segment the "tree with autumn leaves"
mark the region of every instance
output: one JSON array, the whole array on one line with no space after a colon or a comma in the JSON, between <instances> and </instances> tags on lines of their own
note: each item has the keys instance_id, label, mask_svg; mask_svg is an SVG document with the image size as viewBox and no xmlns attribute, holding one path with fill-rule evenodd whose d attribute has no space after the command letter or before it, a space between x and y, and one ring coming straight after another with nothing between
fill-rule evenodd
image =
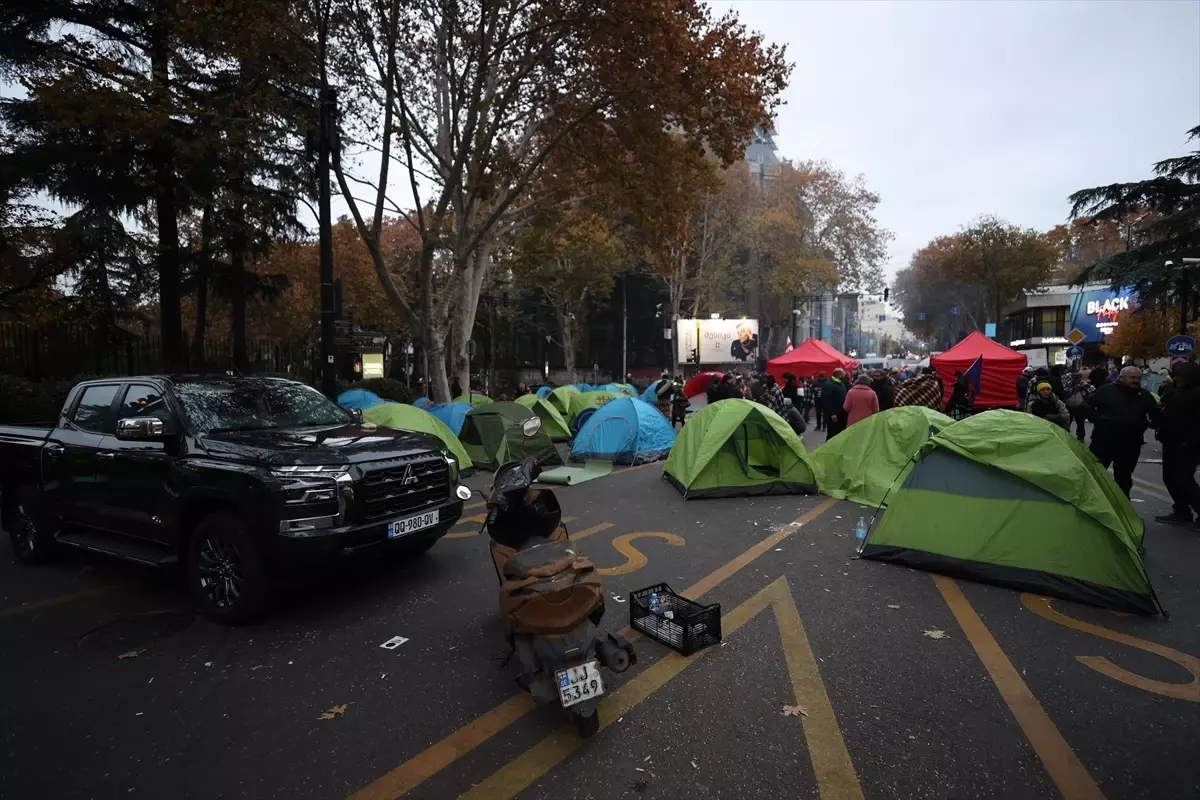
<instances>
[{"instance_id":1,"label":"tree with autumn leaves","mask_svg":"<svg viewBox=\"0 0 1200 800\"><path fill-rule=\"evenodd\" d=\"M168 370L186 365L185 332L192 338L194 364L210 331L229 327L235 365L244 360L246 337L284 317L307 321L315 313L282 313L311 298L315 274L300 268L313 254L299 213L313 195L312 147L317 89L323 79L339 87L341 103L333 171L360 245L351 263L369 265L391 314L389 329L406 328L425 349L433 397L447 398L449 372L465 382L468 349L483 288L502 264L507 274L539 278L545 300L565 310L563 298L599 297L610 269L658 263L672 248L710 278L730 259L729 236L714 234L721 168L739 161L751 129L768 125L789 71L782 48L767 45L729 13L719 17L698 0L638 0L615 7L592 0L453 0L449 2L314 0L292 4L121 0L103 4L17 0L0 11L0 68L21 87L0 109L5 149L1 157L0 298L44 292L53 301L86 302L109 328L158 325ZM407 226L416 242L399 268L388 240L396 225ZM538 236L556 218L580 236ZM708 211L690 205L699 180L707 181ZM574 265L584 263L590 283L586 292L571 282ZM571 335L562 322L582 319L583 308L558 314L560 339ZM29 215L43 196L58 201L59 211ZM613 202L630 187L645 204ZM338 262L348 259L338 227ZM562 266L563 277L545 272L546 264ZM695 167L678 174L681 158Z\"/></svg>"},{"instance_id":2,"label":"tree with autumn leaves","mask_svg":"<svg viewBox=\"0 0 1200 800\"><path fill-rule=\"evenodd\" d=\"M1022 291L1046 285L1058 269L1060 250L1043 234L1031 229L1025 229L991 216L982 216L958 233L938 237L913 255L910 266L898 272L894 285L894 302L902 309L906 327L925 339L952 344L963 330L983 330L987 322L1000 322L1004 306L1018 298Z\"/></svg>"},{"instance_id":3,"label":"tree with autumn leaves","mask_svg":"<svg viewBox=\"0 0 1200 800\"><path fill-rule=\"evenodd\" d=\"M330 66L353 95L342 124L343 155L334 161L338 182L388 298L411 325L428 356L431 397L449 398L448 362L462 380L481 289L500 252L538 213L601 191L596 184L639 181L648 156L675 142L725 165L738 160L754 125L768 124L788 72L782 48L765 45L730 13L718 18L698 0L640 0L616 5L588 0L475 1L408 3L398 0L370 3L350 2L335 35L340 53L366 53L366 59L335 59ZM415 302L407 301L384 269L377 241L383 218L406 209L422 243L416 266ZM563 197L560 181L541 181L548 161L561 152L590 153L592 167L574 173L570 197ZM376 167L369 174L347 157L354 150L373 153ZM669 172L651 177L671 181Z\"/></svg>"}]
</instances>

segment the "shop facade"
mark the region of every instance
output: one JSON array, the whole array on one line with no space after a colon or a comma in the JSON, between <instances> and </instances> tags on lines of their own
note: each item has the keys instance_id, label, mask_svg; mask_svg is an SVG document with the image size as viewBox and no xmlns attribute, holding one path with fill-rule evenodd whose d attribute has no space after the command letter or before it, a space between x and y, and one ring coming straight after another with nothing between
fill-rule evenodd
<instances>
[{"instance_id":1,"label":"shop facade","mask_svg":"<svg viewBox=\"0 0 1200 800\"><path fill-rule=\"evenodd\" d=\"M1130 289L1114 290L1106 284L1093 284L1080 287L1058 285L1025 292L1017 301L1003 309L1004 319L998 339L1012 348L1024 352L1031 367L1067 364L1067 350L1073 343L1068 337L1075 329L1084 335L1079 344L1084 350L1082 364L1087 365L1106 363L1110 357L1100 350L1106 337L1116 329L1120 312L1136 307L1136 297Z\"/></svg>"}]
</instances>

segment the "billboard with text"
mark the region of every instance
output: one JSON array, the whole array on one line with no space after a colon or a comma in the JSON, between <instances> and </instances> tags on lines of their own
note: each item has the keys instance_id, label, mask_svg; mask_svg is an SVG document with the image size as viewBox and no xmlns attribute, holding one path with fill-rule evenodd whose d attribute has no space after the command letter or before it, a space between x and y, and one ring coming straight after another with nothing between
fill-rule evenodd
<instances>
[{"instance_id":1,"label":"billboard with text","mask_svg":"<svg viewBox=\"0 0 1200 800\"><path fill-rule=\"evenodd\" d=\"M758 357L758 320L740 319L682 319L677 322L676 341L678 359L681 364L688 363L694 350L698 350L700 365L735 364L753 365Z\"/></svg>"}]
</instances>

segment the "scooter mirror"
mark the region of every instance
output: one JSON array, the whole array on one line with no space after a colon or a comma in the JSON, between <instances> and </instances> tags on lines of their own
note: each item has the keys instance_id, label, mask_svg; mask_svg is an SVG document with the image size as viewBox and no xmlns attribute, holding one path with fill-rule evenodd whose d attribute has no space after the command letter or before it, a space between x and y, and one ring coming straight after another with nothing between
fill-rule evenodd
<instances>
[{"instance_id":1,"label":"scooter mirror","mask_svg":"<svg viewBox=\"0 0 1200 800\"><path fill-rule=\"evenodd\" d=\"M522 433L526 438L530 438L534 436L540 431L541 425L541 421L539 417L534 416L524 421L522 425Z\"/></svg>"}]
</instances>

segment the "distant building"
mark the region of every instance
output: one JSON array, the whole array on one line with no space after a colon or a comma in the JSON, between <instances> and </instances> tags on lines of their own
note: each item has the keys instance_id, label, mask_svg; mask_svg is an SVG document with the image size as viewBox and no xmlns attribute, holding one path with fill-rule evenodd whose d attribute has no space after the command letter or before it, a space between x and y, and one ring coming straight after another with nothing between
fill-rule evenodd
<instances>
[{"instance_id":1,"label":"distant building","mask_svg":"<svg viewBox=\"0 0 1200 800\"><path fill-rule=\"evenodd\" d=\"M864 299L859 302L859 323L861 334L863 352L879 352L880 343L885 337L897 343L906 339L913 338L904 326L901 316L888 304L880 300Z\"/></svg>"},{"instance_id":2,"label":"distant building","mask_svg":"<svg viewBox=\"0 0 1200 800\"><path fill-rule=\"evenodd\" d=\"M761 127L755 126L751 141L746 150L745 157L751 175L758 183L761 190L766 179L779 175L782 163L776 154L776 148L774 140L775 133L774 128L764 131Z\"/></svg>"}]
</instances>

